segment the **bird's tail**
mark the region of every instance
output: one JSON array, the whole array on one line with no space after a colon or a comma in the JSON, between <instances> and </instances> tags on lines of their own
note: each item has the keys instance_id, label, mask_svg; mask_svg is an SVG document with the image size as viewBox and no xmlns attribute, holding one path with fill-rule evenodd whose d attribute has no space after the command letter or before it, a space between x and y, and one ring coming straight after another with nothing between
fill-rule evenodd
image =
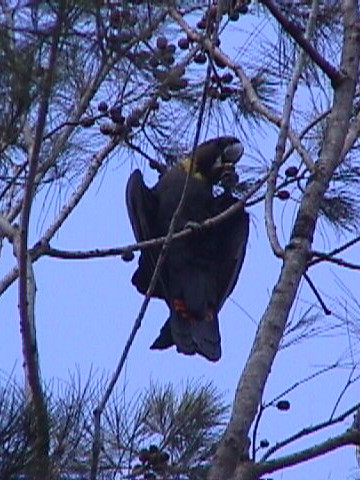
<instances>
[{"instance_id":1,"label":"bird's tail","mask_svg":"<svg viewBox=\"0 0 360 480\"><path fill-rule=\"evenodd\" d=\"M196 318L188 314L184 308L182 300L175 300L173 305L170 309L170 316L162 328L159 335L150 348L153 349L165 349L170 347L175 344L178 352L188 355L193 355L197 353L214 362L220 359L221 355L221 341L217 314L209 309L203 318Z\"/></svg>"}]
</instances>

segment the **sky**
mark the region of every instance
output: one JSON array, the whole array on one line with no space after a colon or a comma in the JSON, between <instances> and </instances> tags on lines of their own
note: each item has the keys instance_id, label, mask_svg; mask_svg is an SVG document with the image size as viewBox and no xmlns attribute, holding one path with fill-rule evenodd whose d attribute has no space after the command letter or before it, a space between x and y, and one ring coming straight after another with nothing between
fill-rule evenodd
<instances>
[{"instance_id":1,"label":"sky","mask_svg":"<svg viewBox=\"0 0 360 480\"><path fill-rule=\"evenodd\" d=\"M36 310L37 331L42 375L45 382L68 381L70 375L79 372L84 383L90 372L97 379L114 371L140 307L143 298L131 284L131 277L136 268L137 257L127 264L118 258L86 260L64 260L43 257L34 266L37 287ZM180 385L190 379L203 382L212 381L231 403L237 383L250 351L258 323L266 307L282 264L271 252L264 228L263 204L250 207L250 237L244 264L236 287L220 313L223 356L216 365L198 356L188 357L176 353L173 349L161 352L148 350L167 317L167 307L158 299L151 302L141 328L138 333L119 380L119 389L126 385L129 398L140 393L153 381ZM264 393L264 402L268 402L296 383L340 359L342 366L302 385L285 396L292 406L288 412L281 412L274 408L267 409L260 424L258 440L266 438L272 444L307 426L316 424L328 418L348 379L349 371L343 359L351 360L350 350L356 357L357 351L344 329L326 333L279 351ZM72 250L121 246L135 242L125 208L125 184L134 166L117 148L105 169L90 188L83 200L67 220L52 242L52 246ZM0 333L2 341L0 352L0 384L11 375L22 381L22 367L16 282L0 298ZM311 462L271 475L274 479L298 480L306 478L327 479L353 479L358 473L354 448L344 448ZM310 275L330 308L346 316L339 302L344 296L337 282L337 276L357 295L360 283L358 273L322 265L312 268ZM30 245L35 242L42 230L42 218L48 225L55 211L43 212L41 196L32 209ZM277 220L285 229L279 228L280 240L284 246L293 216L293 203L284 204L278 201L276 205ZM315 238L315 248L326 251L344 240L323 226ZM293 314L295 319L317 300L303 281ZM347 429L352 423L350 418L338 427L297 443L300 449ZM358 384L353 384L342 397L336 413L344 411L359 400ZM11 246L4 242L0 265L0 279L14 264ZM276 136L258 139L267 160L273 159ZM155 180L155 174L137 157L137 164L143 169L146 182L151 186ZM359 262L359 247L354 247L344 255L348 261ZM240 164L252 165L253 154L246 148ZM324 327L337 321L333 316L322 319ZM281 454L289 453L290 449L282 449ZM221 133L235 134L231 130Z\"/></svg>"}]
</instances>

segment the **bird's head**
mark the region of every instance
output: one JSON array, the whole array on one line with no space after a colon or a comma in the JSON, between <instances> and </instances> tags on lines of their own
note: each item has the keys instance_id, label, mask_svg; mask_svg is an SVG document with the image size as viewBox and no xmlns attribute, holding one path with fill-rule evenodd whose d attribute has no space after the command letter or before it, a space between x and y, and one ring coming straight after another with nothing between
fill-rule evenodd
<instances>
[{"instance_id":1,"label":"bird's head","mask_svg":"<svg viewBox=\"0 0 360 480\"><path fill-rule=\"evenodd\" d=\"M229 136L224 136L211 139L197 146L194 153L193 168L193 175L204 180L208 181L213 184L219 182L223 174L231 170L233 170L235 165L242 155L244 150L242 144L237 138ZM181 162L182 166L187 171L190 167L191 160L190 156Z\"/></svg>"}]
</instances>

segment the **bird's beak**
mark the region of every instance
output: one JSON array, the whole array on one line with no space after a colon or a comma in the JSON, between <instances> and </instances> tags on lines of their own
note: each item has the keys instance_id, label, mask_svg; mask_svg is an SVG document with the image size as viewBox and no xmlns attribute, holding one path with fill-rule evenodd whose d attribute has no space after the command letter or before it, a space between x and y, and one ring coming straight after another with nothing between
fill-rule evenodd
<instances>
[{"instance_id":1,"label":"bird's beak","mask_svg":"<svg viewBox=\"0 0 360 480\"><path fill-rule=\"evenodd\" d=\"M238 162L242 155L244 151L244 148L241 142L236 142L226 147L222 155L222 163L225 164L231 164L231 166Z\"/></svg>"},{"instance_id":2,"label":"bird's beak","mask_svg":"<svg viewBox=\"0 0 360 480\"><path fill-rule=\"evenodd\" d=\"M225 148L222 153L217 159L213 167L214 172L220 170L225 171L233 169L236 163L238 162L244 151L244 147L240 141L236 141L238 142L233 143Z\"/></svg>"}]
</instances>

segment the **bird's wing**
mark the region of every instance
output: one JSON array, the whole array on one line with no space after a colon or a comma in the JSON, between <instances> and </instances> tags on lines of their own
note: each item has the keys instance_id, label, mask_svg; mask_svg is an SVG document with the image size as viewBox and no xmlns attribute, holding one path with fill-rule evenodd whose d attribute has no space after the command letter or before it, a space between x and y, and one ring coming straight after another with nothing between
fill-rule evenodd
<instances>
[{"instance_id":1,"label":"bird's wing","mask_svg":"<svg viewBox=\"0 0 360 480\"><path fill-rule=\"evenodd\" d=\"M135 170L130 176L126 188L126 203L129 217L135 237L138 242L158 237L156 222L157 203L157 199L152 189L149 189L145 184L140 170ZM132 283L135 285L139 292L145 294L149 285L159 253L159 248L154 248L146 249L141 252L139 260L139 265L132 278ZM161 281L159 281L154 290L153 295L162 298L164 297L161 285Z\"/></svg>"},{"instance_id":2,"label":"bird's wing","mask_svg":"<svg viewBox=\"0 0 360 480\"><path fill-rule=\"evenodd\" d=\"M148 223L151 216L151 209L154 208L154 199L151 191L145 184L141 173L137 168L129 177L126 187L126 204L130 221L135 237L138 242L146 240L151 238L151 225Z\"/></svg>"},{"instance_id":3,"label":"bird's wing","mask_svg":"<svg viewBox=\"0 0 360 480\"><path fill-rule=\"evenodd\" d=\"M218 299L217 303L219 312L226 299L232 292L236 284L244 260L249 233L249 216L243 208L228 218L216 225L214 234L217 240L217 285ZM215 212L218 214L224 211L239 200L227 193L215 199Z\"/></svg>"}]
</instances>

